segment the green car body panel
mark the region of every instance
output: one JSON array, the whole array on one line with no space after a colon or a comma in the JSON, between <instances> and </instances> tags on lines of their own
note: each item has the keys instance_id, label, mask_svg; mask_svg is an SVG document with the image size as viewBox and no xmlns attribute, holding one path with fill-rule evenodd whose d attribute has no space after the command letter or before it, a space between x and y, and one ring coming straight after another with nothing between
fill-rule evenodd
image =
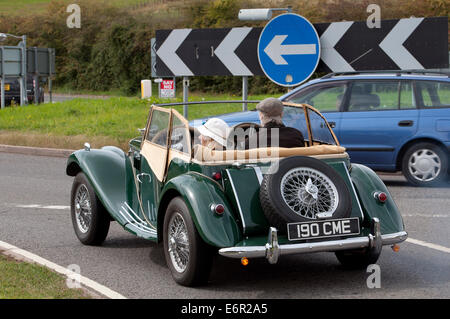
<instances>
[{"instance_id":1,"label":"green car body panel","mask_svg":"<svg viewBox=\"0 0 450 319\"><path fill-rule=\"evenodd\" d=\"M145 217L155 226L157 232L147 233L135 228L119 213L127 203L131 210L144 219L140 210L132 165L133 161L121 150L112 146L97 150L79 150L70 155L67 165L67 173L72 176L80 171L84 172L93 186L101 202L112 217L128 231L140 237L155 241L161 241L165 209L172 198L180 195L186 203L199 233L205 242L219 248L224 247L263 244L267 239L269 224L265 217L259 201L259 180L254 168L268 168L270 163L260 163L238 169L230 165L205 166L176 159L170 163L165 183L159 183L154 203L157 214L147 213ZM378 191L389 193L385 185L371 169L362 165L352 164L350 174L348 168L350 164L348 159L338 158L323 160L335 169L345 181L352 197L352 211L350 217L360 217L361 229L361 236L366 236L370 230L370 225L365 222L374 217L380 218L382 235L404 230L403 221L394 202L390 196L386 203L378 203L372 195ZM219 216L211 210L211 204L222 204L225 208L225 212ZM221 172L223 183L215 182L210 176L215 172ZM139 149L139 139L133 139L130 144L136 153ZM288 243L287 237L280 235L280 244ZM145 159L141 161L141 167L146 165Z\"/></svg>"},{"instance_id":2,"label":"green car body panel","mask_svg":"<svg viewBox=\"0 0 450 319\"><path fill-rule=\"evenodd\" d=\"M405 230L403 220L398 209L387 188L383 182L374 171L366 166L358 164L352 164L350 175L360 198L366 220L370 220L372 218L377 218L380 220L381 234L387 234L400 232ZM374 199L375 192L382 192L386 193L388 198L385 203L381 203Z\"/></svg>"}]
</instances>

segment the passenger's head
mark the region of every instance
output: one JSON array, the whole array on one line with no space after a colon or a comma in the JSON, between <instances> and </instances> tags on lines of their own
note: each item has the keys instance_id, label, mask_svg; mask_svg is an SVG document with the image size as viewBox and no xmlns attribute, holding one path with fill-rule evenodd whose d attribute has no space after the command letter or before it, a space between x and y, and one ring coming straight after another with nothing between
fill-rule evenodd
<instances>
[{"instance_id":1,"label":"passenger's head","mask_svg":"<svg viewBox=\"0 0 450 319\"><path fill-rule=\"evenodd\" d=\"M229 128L225 121L218 118L211 118L205 123L201 126L197 128L200 134L199 138L202 145L210 148L217 149L223 149L226 145L226 141Z\"/></svg>"},{"instance_id":2,"label":"passenger's head","mask_svg":"<svg viewBox=\"0 0 450 319\"><path fill-rule=\"evenodd\" d=\"M260 121L263 126L270 122L275 122L282 125L282 119L284 106L282 102L278 99L270 97L272 98L267 98L257 104L256 108L259 112Z\"/></svg>"}]
</instances>

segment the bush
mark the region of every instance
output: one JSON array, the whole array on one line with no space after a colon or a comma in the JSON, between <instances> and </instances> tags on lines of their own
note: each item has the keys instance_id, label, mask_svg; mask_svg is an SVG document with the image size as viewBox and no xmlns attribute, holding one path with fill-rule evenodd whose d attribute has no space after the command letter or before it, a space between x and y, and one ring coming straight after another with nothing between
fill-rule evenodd
<instances>
[{"instance_id":1,"label":"bush","mask_svg":"<svg viewBox=\"0 0 450 319\"><path fill-rule=\"evenodd\" d=\"M266 22L252 23L238 21L237 16L239 8L264 7L285 7L291 4L294 12L299 12L314 23L347 20L364 20L369 16L365 9L374 0L314 0L189 0L169 0L147 1L138 6L135 1L130 1L134 6L126 6L126 0L122 1L120 6L114 5L117 1L97 1L81 0L77 1L81 8L81 29L68 29L65 22L69 14L66 11L67 1L59 0L51 0L45 12L18 16L0 15L0 30L14 34L28 34L28 46L52 47L56 49L56 66L57 70L54 85L71 89L85 89L103 91L120 89L123 93L131 95L139 91L141 79L150 78L150 39L154 36L157 29L230 27L246 25L263 26ZM377 0L380 6L382 19L403 18L413 16L449 16L450 4L448 0ZM217 93L230 92L236 93L242 89L241 77L195 77L191 79L191 89ZM249 89L252 94L268 93L272 94L284 92L284 88L278 86L261 76L249 77ZM5 44L16 44L11 39Z\"/></svg>"}]
</instances>

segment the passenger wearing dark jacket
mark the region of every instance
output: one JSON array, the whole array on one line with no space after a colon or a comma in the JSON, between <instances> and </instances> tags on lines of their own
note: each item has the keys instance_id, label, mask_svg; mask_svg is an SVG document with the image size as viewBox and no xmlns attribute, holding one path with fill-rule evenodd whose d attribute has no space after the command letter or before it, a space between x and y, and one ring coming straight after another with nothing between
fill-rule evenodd
<instances>
[{"instance_id":1,"label":"passenger wearing dark jacket","mask_svg":"<svg viewBox=\"0 0 450 319\"><path fill-rule=\"evenodd\" d=\"M256 134L250 136L245 139L245 149L264 147L281 147L286 148L301 147L305 146L303 134L298 130L294 128L285 126L282 121L283 112L284 106L281 101L275 98L268 98L257 104L256 108L259 112L259 116L262 127Z\"/></svg>"}]
</instances>

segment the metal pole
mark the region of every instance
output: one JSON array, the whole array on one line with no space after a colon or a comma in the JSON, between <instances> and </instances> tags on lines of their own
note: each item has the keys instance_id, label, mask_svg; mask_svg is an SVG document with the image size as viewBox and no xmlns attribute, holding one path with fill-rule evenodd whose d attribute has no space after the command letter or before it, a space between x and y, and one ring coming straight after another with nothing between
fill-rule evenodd
<instances>
[{"instance_id":1,"label":"metal pole","mask_svg":"<svg viewBox=\"0 0 450 319\"><path fill-rule=\"evenodd\" d=\"M49 55L49 74L48 78L49 90L49 95L50 103L52 103L52 77L53 73L52 64L54 52L55 51L49 48L48 50L49 52L48 57Z\"/></svg>"},{"instance_id":2,"label":"metal pole","mask_svg":"<svg viewBox=\"0 0 450 319\"><path fill-rule=\"evenodd\" d=\"M0 82L1 88L1 92L0 90L1 98L1 109L4 109L5 107L5 96L4 81L4 77L2 77L0 78L1 84Z\"/></svg>"},{"instance_id":3,"label":"metal pole","mask_svg":"<svg viewBox=\"0 0 450 319\"><path fill-rule=\"evenodd\" d=\"M189 81L187 76L183 77L183 101L184 103L188 102L188 93ZM186 105L183 105L183 115L187 120L188 116L188 105L184 104Z\"/></svg>"},{"instance_id":4,"label":"metal pole","mask_svg":"<svg viewBox=\"0 0 450 319\"><path fill-rule=\"evenodd\" d=\"M34 49L34 65L35 67L33 76L34 86L34 102L35 104L39 104L39 89L40 91L39 82L39 77L38 58L38 54L36 46Z\"/></svg>"},{"instance_id":5,"label":"metal pole","mask_svg":"<svg viewBox=\"0 0 450 319\"><path fill-rule=\"evenodd\" d=\"M52 79L50 75L48 79L49 87L49 95L50 103L52 103Z\"/></svg>"},{"instance_id":6,"label":"metal pole","mask_svg":"<svg viewBox=\"0 0 450 319\"><path fill-rule=\"evenodd\" d=\"M39 76L36 74L33 75L34 87L34 102L35 104L39 104Z\"/></svg>"},{"instance_id":7,"label":"metal pole","mask_svg":"<svg viewBox=\"0 0 450 319\"><path fill-rule=\"evenodd\" d=\"M248 76L243 76L242 79L242 97L243 101L249 100L248 99ZM247 103L243 103L242 105L242 109L243 111L247 111Z\"/></svg>"},{"instance_id":8,"label":"metal pole","mask_svg":"<svg viewBox=\"0 0 450 319\"><path fill-rule=\"evenodd\" d=\"M22 53L22 79L23 85L22 83L23 91L23 105L22 102L21 100L21 106L27 104L27 55L26 46L27 48L26 41L26 35L22 35L22 46L23 44Z\"/></svg>"},{"instance_id":9,"label":"metal pole","mask_svg":"<svg viewBox=\"0 0 450 319\"><path fill-rule=\"evenodd\" d=\"M20 100L20 106L24 106L24 100L25 102L23 93L24 91L24 76L21 76L19 81L20 89L20 95L21 93Z\"/></svg>"},{"instance_id":10,"label":"metal pole","mask_svg":"<svg viewBox=\"0 0 450 319\"><path fill-rule=\"evenodd\" d=\"M1 48L0 46L1 54L2 52L1 57L2 57L0 62L1 64L1 68L2 74L0 74L1 78L0 77L1 83L0 82L1 89L0 87L1 100L0 105L1 109L4 109L5 107L5 98L4 79L4 50L3 45Z\"/></svg>"}]
</instances>

